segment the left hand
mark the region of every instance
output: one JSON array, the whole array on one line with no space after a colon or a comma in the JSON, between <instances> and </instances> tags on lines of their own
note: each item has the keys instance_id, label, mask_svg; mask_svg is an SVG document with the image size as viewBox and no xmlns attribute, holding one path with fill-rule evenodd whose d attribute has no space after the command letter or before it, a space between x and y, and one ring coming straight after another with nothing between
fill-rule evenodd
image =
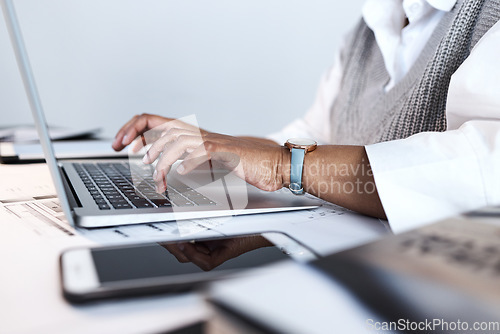
<instances>
[{"instance_id":1,"label":"left hand","mask_svg":"<svg viewBox=\"0 0 500 334\"><path fill-rule=\"evenodd\" d=\"M152 145L144 157L143 162L149 165L158 159L155 172L153 176L159 193L166 191L166 176L172 165L182 156L187 154L177 169L178 174L185 175L207 161L217 162L227 169L234 170L235 174L250 184L266 191L274 191L282 188L284 184L284 177L282 171L283 163L289 160L289 151L283 147L276 145L272 145L253 140L213 133L206 133L184 129L172 128L166 132L157 140Z\"/></svg>"}]
</instances>

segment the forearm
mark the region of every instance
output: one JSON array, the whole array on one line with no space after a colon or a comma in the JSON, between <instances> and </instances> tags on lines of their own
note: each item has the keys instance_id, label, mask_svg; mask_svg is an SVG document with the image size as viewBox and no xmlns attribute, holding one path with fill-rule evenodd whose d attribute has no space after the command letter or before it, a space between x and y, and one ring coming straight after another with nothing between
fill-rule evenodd
<instances>
[{"instance_id":1,"label":"forearm","mask_svg":"<svg viewBox=\"0 0 500 334\"><path fill-rule=\"evenodd\" d=\"M239 136L239 138L247 140L255 141L263 144L270 145L275 145L273 146L280 145L274 141L270 139L259 137L243 136Z\"/></svg>"},{"instance_id":2,"label":"forearm","mask_svg":"<svg viewBox=\"0 0 500 334\"><path fill-rule=\"evenodd\" d=\"M386 218L376 187L364 146L319 146L315 151L306 154L304 162L303 177L303 186L305 191L320 198L358 212L380 218ZM288 187L290 180L290 152L284 149L283 167L284 185Z\"/></svg>"}]
</instances>

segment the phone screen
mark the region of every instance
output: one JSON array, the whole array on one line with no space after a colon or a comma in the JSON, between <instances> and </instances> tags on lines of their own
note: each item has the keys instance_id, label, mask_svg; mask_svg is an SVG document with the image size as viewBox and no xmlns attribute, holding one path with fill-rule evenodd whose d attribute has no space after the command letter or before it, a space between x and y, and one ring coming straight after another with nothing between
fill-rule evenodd
<instances>
[{"instance_id":1,"label":"phone screen","mask_svg":"<svg viewBox=\"0 0 500 334\"><path fill-rule=\"evenodd\" d=\"M250 236L218 239L213 240L171 243L155 243L114 248L100 248L92 249L91 253L95 266L98 278L102 285L118 281L153 278L194 274L209 271L234 270L255 267L284 259L288 257L282 250L258 234Z\"/></svg>"}]
</instances>

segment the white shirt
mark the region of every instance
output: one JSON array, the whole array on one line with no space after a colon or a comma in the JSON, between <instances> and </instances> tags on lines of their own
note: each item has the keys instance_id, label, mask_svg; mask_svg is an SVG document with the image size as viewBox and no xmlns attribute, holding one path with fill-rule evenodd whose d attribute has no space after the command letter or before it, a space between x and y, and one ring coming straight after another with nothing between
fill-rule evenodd
<instances>
[{"instance_id":1,"label":"white shirt","mask_svg":"<svg viewBox=\"0 0 500 334\"><path fill-rule=\"evenodd\" d=\"M365 146L373 172L379 195L393 231L397 233L431 222L488 205L500 205L500 79L500 68L497 64L500 51L500 22L486 33L452 77L449 89L446 114L447 120L447 131L418 133L410 138ZM391 79L385 90L390 89L406 75L445 13L453 8L457 0L367 0L363 8L363 17L368 26L373 30ZM330 110L340 88L343 65L338 51L334 64L321 81L315 102L303 118L295 120L281 131L268 137L281 144L291 137L302 137L315 138L320 144L330 144ZM405 16L409 17L409 25L404 27Z\"/></svg>"}]
</instances>

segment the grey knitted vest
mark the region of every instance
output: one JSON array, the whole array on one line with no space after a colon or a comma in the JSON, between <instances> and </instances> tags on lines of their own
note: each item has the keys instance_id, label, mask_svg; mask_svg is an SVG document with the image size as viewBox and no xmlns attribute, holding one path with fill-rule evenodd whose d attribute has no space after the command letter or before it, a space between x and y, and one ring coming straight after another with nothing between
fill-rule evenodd
<instances>
[{"instance_id":1,"label":"grey knitted vest","mask_svg":"<svg viewBox=\"0 0 500 334\"><path fill-rule=\"evenodd\" d=\"M417 60L409 72L397 85L387 92L383 89L390 79L384 64L383 58L373 33L362 20L348 39L348 46L342 55L344 70L341 88L331 110L331 144L342 144L363 145L409 137L414 134L426 131L443 131L447 128L445 115L447 95L451 76L465 60L476 43L500 19L500 0L459 0L451 12L446 13Z\"/></svg>"}]
</instances>

